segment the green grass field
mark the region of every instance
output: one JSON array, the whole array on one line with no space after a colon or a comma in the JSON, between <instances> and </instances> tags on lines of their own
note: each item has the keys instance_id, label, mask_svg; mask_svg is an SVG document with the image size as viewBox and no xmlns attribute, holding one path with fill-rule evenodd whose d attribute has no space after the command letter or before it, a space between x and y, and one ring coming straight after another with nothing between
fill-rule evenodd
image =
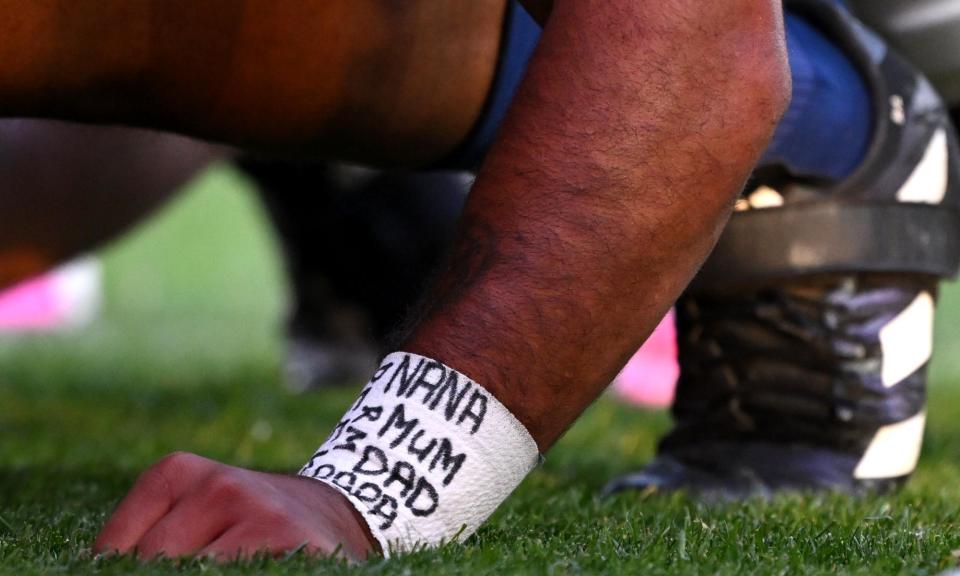
<instances>
[{"instance_id":1,"label":"green grass field","mask_svg":"<svg viewBox=\"0 0 960 576\"><path fill-rule=\"evenodd\" d=\"M283 281L272 241L245 183L228 169L213 170L185 196L132 237L105 251L107 305L100 323L78 334L0 342L0 573L205 573L514 574L614 573L619 574L936 574L960 563L960 383L960 289L946 289L940 315L938 352L932 376L930 424L925 452L914 482L900 495L856 500L840 497L784 497L773 501L708 507L683 498L633 495L602 501L595 495L609 477L638 467L651 456L657 437L669 425L665 415L639 412L607 398L600 400L560 443L547 460L469 544L354 567L300 556L224 567L207 562L138 564L128 559L94 560L88 549L101 523L141 470L171 450L187 450L234 464L280 471L297 470L356 394L354 389L301 397L288 395L279 384L280 322L284 304Z\"/></svg>"}]
</instances>

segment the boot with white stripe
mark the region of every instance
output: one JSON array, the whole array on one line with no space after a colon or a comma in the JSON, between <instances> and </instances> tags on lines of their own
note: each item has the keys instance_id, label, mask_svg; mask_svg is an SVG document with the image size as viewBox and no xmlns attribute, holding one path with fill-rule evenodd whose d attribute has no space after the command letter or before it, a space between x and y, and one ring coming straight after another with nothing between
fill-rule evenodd
<instances>
[{"instance_id":1,"label":"boot with white stripe","mask_svg":"<svg viewBox=\"0 0 960 576\"><path fill-rule=\"evenodd\" d=\"M915 468L922 443L925 409L926 366L931 354L936 279L930 276L825 275L723 295L687 297L679 304L677 313L681 375L673 408L676 428L661 442L657 458L642 471L614 481L610 489L639 488L682 489L734 498L786 490L834 490L891 489L907 478Z\"/></svg>"},{"instance_id":2,"label":"boot with white stripe","mask_svg":"<svg viewBox=\"0 0 960 576\"><path fill-rule=\"evenodd\" d=\"M956 275L960 256L960 173L956 137L943 103L928 82L910 65L879 42L843 9L825 0L795 0L786 5L814 21L848 49L871 84L877 115L874 142L863 165L846 180L827 187L793 180L772 170L758 172L713 255L676 308L681 372L673 411L676 427L661 443L656 458L642 471L612 481L607 490L640 489L684 490L731 498L789 490L833 490L852 492L894 489L911 475L920 456L926 411L926 370L932 349L934 309L939 279Z\"/></svg>"}]
</instances>

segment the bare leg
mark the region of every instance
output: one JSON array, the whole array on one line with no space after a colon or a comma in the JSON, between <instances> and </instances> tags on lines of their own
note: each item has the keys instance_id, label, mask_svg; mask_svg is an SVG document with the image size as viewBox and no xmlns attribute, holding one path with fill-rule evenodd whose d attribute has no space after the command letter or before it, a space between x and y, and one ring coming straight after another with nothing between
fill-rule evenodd
<instances>
[{"instance_id":1,"label":"bare leg","mask_svg":"<svg viewBox=\"0 0 960 576\"><path fill-rule=\"evenodd\" d=\"M115 236L157 207L216 155L214 147L181 137L142 130L81 126L45 121L12 120L0 123L0 286L15 282L90 249Z\"/></svg>"},{"instance_id":2,"label":"bare leg","mask_svg":"<svg viewBox=\"0 0 960 576\"><path fill-rule=\"evenodd\" d=\"M287 5L267 0L207 0L201 3L159 0L46 0L38 2L0 0L0 11L14 16L0 21L0 116L45 116L76 120L162 127L284 154L335 156L389 164L423 164L444 156L464 138L481 110L495 66L504 0L450 4L340 0ZM110 238L152 208L208 160L211 153L186 140L121 129L86 129L33 121L11 121L0 129L0 287Z\"/></svg>"},{"instance_id":3,"label":"bare leg","mask_svg":"<svg viewBox=\"0 0 960 576\"><path fill-rule=\"evenodd\" d=\"M37 116L160 127L244 146L303 152L378 162L422 164L441 157L461 141L480 111L495 65L505 0L463 2L387 2L380 0L310 0L302 2L263 0L0 0L0 39L0 116Z\"/></svg>"}]
</instances>

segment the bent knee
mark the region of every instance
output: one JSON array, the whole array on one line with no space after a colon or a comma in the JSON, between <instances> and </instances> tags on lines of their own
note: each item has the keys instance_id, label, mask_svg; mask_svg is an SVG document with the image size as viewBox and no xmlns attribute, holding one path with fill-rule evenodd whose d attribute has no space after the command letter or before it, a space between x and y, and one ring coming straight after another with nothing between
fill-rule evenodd
<instances>
[{"instance_id":1,"label":"bent knee","mask_svg":"<svg viewBox=\"0 0 960 576\"><path fill-rule=\"evenodd\" d=\"M776 126L788 109L792 98L792 84L791 73L785 53L781 55L775 46L773 50L754 48L758 52L748 59L749 64L741 80L743 92L749 95L747 101L751 103L753 113L749 117L757 126L768 128Z\"/></svg>"},{"instance_id":2,"label":"bent knee","mask_svg":"<svg viewBox=\"0 0 960 576\"><path fill-rule=\"evenodd\" d=\"M763 17L747 23L733 34L725 36L726 51L735 58L731 80L746 106L744 121L758 130L760 137L768 139L788 108L792 97L792 84L780 6L768 6L758 9ZM756 5L765 5L764 1Z\"/></svg>"}]
</instances>

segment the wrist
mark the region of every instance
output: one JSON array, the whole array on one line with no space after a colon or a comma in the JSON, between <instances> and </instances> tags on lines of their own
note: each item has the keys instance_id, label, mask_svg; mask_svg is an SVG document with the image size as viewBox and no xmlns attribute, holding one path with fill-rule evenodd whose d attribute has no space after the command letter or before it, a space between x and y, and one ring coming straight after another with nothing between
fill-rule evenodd
<instances>
[{"instance_id":1,"label":"wrist","mask_svg":"<svg viewBox=\"0 0 960 576\"><path fill-rule=\"evenodd\" d=\"M522 424L487 390L461 373L437 361L413 354L395 353L387 356L361 395L300 474L334 487L355 506L385 554L466 539L522 481L539 459L537 445Z\"/></svg>"},{"instance_id":2,"label":"wrist","mask_svg":"<svg viewBox=\"0 0 960 576\"><path fill-rule=\"evenodd\" d=\"M469 329L450 321L451 314L436 315L424 322L402 348L416 354L435 359L448 366L452 366L482 382L485 389L500 401L526 429L537 444L540 453L546 453L564 433L593 398L580 398L591 390L568 384L569 376L558 372L562 367L558 362L535 362L535 352L525 347L525 342L491 326ZM483 350L483 355L477 354L475 350ZM573 381L583 382L582 377Z\"/></svg>"}]
</instances>

